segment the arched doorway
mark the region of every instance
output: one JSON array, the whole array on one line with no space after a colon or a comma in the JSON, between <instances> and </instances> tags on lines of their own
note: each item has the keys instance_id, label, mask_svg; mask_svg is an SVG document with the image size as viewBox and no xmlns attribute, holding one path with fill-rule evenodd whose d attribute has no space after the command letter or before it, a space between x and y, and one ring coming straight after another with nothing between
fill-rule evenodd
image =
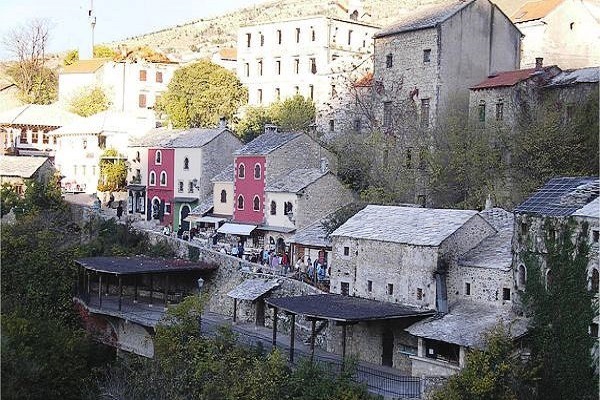
<instances>
[{"instance_id":1,"label":"arched doorway","mask_svg":"<svg viewBox=\"0 0 600 400\"><path fill-rule=\"evenodd\" d=\"M190 211L190 207L186 204L181 207L180 212L179 226L185 231L187 231L190 229L190 225L189 221L184 221L185 218L189 215Z\"/></svg>"},{"instance_id":2,"label":"arched doorway","mask_svg":"<svg viewBox=\"0 0 600 400\"><path fill-rule=\"evenodd\" d=\"M283 238L278 238L276 244L276 249L277 253L281 253L285 252L285 243Z\"/></svg>"},{"instance_id":3,"label":"arched doorway","mask_svg":"<svg viewBox=\"0 0 600 400\"><path fill-rule=\"evenodd\" d=\"M158 197L154 197L152 201L152 218L155 219L159 219L160 201Z\"/></svg>"}]
</instances>

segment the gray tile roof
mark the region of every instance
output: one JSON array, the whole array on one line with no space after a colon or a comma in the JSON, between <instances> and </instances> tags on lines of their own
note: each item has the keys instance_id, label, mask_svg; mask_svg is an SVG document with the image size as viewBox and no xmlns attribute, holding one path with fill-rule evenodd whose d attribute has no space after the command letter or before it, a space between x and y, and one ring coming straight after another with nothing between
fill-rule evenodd
<instances>
[{"instance_id":1,"label":"gray tile roof","mask_svg":"<svg viewBox=\"0 0 600 400\"><path fill-rule=\"evenodd\" d=\"M209 212L213 207L213 200L212 193L211 195L200 201L199 205L192 209L189 214L192 215L199 215L201 216Z\"/></svg>"},{"instance_id":2,"label":"gray tile roof","mask_svg":"<svg viewBox=\"0 0 600 400\"><path fill-rule=\"evenodd\" d=\"M548 87L555 87L573 85L581 83L598 83L600 79L600 67L589 67L587 68L565 70L560 73L550 80L545 86Z\"/></svg>"},{"instance_id":3,"label":"gray tile roof","mask_svg":"<svg viewBox=\"0 0 600 400\"><path fill-rule=\"evenodd\" d=\"M19 156L12 156L2 155L0 158L0 176L11 177L31 178L35 173L48 159L47 157Z\"/></svg>"},{"instance_id":4,"label":"gray tile roof","mask_svg":"<svg viewBox=\"0 0 600 400\"><path fill-rule=\"evenodd\" d=\"M227 296L237 299L253 301L266 294L270 291L280 286L282 280L276 279L247 279L228 293Z\"/></svg>"},{"instance_id":5,"label":"gray tile roof","mask_svg":"<svg viewBox=\"0 0 600 400\"><path fill-rule=\"evenodd\" d=\"M569 216L587 204L598 198L600 189L600 181L598 177L562 177L551 179L540 189L514 209L515 214L532 214L548 216Z\"/></svg>"},{"instance_id":6,"label":"gray tile roof","mask_svg":"<svg viewBox=\"0 0 600 400\"><path fill-rule=\"evenodd\" d=\"M239 155L266 155L296 138L302 135L302 133L288 132L284 133L282 132L267 132L262 134L252 141L236 151L234 154Z\"/></svg>"},{"instance_id":7,"label":"gray tile roof","mask_svg":"<svg viewBox=\"0 0 600 400\"><path fill-rule=\"evenodd\" d=\"M52 132L56 135L83 134L98 134L108 132L122 132L127 133L139 131L144 126L148 127L153 121L146 118L140 118L136 115L132 113L112 110L107 110L90 116L73 121Z\"/></svg>"},{"instance_id":8,"label":"gray tile roof","mask_svg":"<svg viewBox=\"0 0 600 400\"><path fill-rule=\"evenodd\" d=\"M324 172L319 169L313 168L307 169L295 169L275 182L267 186L265 190L269 192L282 192L297 193L322 177L328 173L328 171Z\"/></svg>"},{"instance_id":9,"label":"gray tile roof","mask_svg":"<svg viewBox=\"0 0 600 400\"><path fill-rule=\"evenodd\" d=\"M571 215L575 216L582 217L596 218L600 218L600 197L594 200L578 210Z\"/></svg>"},{"instance_id":10,"label":"gray tile roof","mask_svg":"<svg viewBox=\"0 0 600 400\"><path fill-rule=\"evenodd\" d=\"M0 113L0 125L34 125L60 127L75 121L82 120L83 118L62 108L57 102L49 105L26 104Z\"/></svg>"},{"instance_id":11,"label":"gray tile roof","mask_svg":"<svg viewBox=\"0 0 600 400\"><path fill-rule=\"evenodd\" d=\"M446 239L473 217L478 216L478 212L470 210L436 209L389 206L382 206L370 205L360 211L332 233L331 236L343 236L355 238L424 246L438 246Z\"/></svg>"},{"instance_id":12,"label":"gray tile roof","mask_svg":"<svg viewBox=\"0 0 600 400\"><path fill-rule=\"evenodd\" d=\"M332 242L321 222L323 220L319 220L297 231L289 240L290 243L296 243L304 246L317 247L327 247L332 248Z\"/></svg>"},{"instance_id":13,"label":"gray tile roof","mask_svg":"<svg viewBox=\"0 0 600 400\"><path fill-rule=\"evenodd\" d=\"M379 38L404 32L430 28L432 28L445 21L464 8L471 4L476 0L468 0L466 1L457 0L420 8L410 13L405 14L393 24L378 31L373 37Z\"/></svg>"},{"instance_id":14,"label":"gray tile roof","mask_svg":"<svg viewBox=\"0 0 600 400\"><path fill-rule=\"evenodd\" d=\"M211 182L234 182L234 165L230 164L221 172L214 176L211 180Z\"/></svg>"},{"instance_id":15,"label":"gray tile roof","mask_svg":"<svg viewBox=\"0 0 600 400\"><path fill-rule=\"evenodd\" d=\"M454 302L450 307L450 312L440 317L438 316L425 319L414 324L405 330L414 336L451 343L472 348L483 348L485 343L483 335L501 323L506 327L513 338L519 337L526 333L528 324L527 319L513 315L509 309L492 305L480 304L469 301Z\"/></svg>"},{"instance_id":16,"label":"gray tile roof","mask_svg":"<svg viewBox=\"0 0 600 400\"><path fill-rule=\"evenodd\" d=\"M101 272L119 274L145 274L155 272L172 272L212 270L217 269L219 265L200 261L196 262L187 260L170 258L157 258L142 256L122 257L124 256L112 257L90 257L74 260L86 269Z\"/></svg>"},{"instance_id":17,"label":"gray tile roof","mask_svg":"<svg viewBox=\"0 0 600 400\"><path fill-rule=\"evenodd\" d=\"M479 214L488 222L498 231L505 229L512 229L514 222L514 214L501 208L494 207L494 208L482 210Z\"/></svg>"},{"instance_id":18,"label":"gray tile roof","mask_svg":"<svg viewBox=\"0 0 600 400\"><path fill-rule=\"evenodd\" d=\"M211 129L205 129L193 128L185 130L181 129L156 128L151 130L143 136L131 141L130 147L152 147L175 148L199 148L209 143L221 133L228 130L223 128Z\"/></svg>"},{"instance_id":19,"label":"gray tile roof","mask_svg":"<svg viewBox=\"0 0 600 400\"><path fill-rule=\"evenodd\" d=\"M155 128L157 129L152 129L142 136L140 137L131 139L130 142L129 147L163 147L163 145L167 143L174 138L186 131L182 129L176 130L164 128Z\"/></svg>"}]
</instances>

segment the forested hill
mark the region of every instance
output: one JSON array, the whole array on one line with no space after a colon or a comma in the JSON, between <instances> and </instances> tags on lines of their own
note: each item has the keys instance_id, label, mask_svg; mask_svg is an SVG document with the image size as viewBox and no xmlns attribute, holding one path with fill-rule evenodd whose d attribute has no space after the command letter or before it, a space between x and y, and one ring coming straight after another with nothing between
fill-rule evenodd
<instances>
[{"instance_id":1,"label":"forested hill","mask_svg":"<svg viewBox=\"0 0 600 400\"><path fill-rule=\"evenodd\" d=\"M163 51L167 53L175 53L187 58L209 57L220 48L235 46L237 31L240 26L265 22L282 20L315 15L323 15L332 17L345 18L347 14L344 7L348 0L273 0L242 8L226 14L193 21L188 23L116 42L113 45L124 44L129 47L146 45ZM388 25L401 15L408 13L420 6L445 2L449 0L364 0L364 10L369 15L362 21L381 26ZM513 12L520 0L499 0L495 2L509 15ZM189 15L200 14L201 2L194 2L190 9Z\"/></svg>"}]
</instances>

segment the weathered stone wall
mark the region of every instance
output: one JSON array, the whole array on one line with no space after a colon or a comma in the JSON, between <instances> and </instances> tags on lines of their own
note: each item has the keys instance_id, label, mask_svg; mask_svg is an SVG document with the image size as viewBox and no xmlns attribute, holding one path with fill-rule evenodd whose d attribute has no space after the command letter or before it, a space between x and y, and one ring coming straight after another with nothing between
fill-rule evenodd
<instances>
[{"instance_id":1,"label":"weathered stone wall","mask_svg":"<svg viewBox=\"0 0 600 400\"><path fill-rule=\"evenodd\" d=\"M213 187L211 179L222 171L234 162L234 157L233 153L243 146L239 138L229 131L224 131L202 148L202 153L201 176L199 180L200 191L199 195L200 199L205 197L212 193Z\"/></svg>"},{"instance_id":2,"label":"weathered stone wall","mask_svg":"<svg viewBox=\"0 0 600 400\"><path fill-rule=\"evenodd\" d=\"M459 257L475 247L484 239L496 233L495 229L479 215L475 215L464 224L451 235L445 239L439 248L439 256L445 258L449 263L452 269L457 263Z\"/></svg>"},{"instance_id":3,"label":"weathered stone wall","mask_svg":"<svg viewBox=\"0 0 600 400\"><path fill-rule=\"evenodd\" d=\"M424 357L411 356L412 366L412 372L413 376L424 376L429 377L433 376L438 377L448 377L460 371L460 367L457 365Z\"/></svg>"},{"instance_id":4,"label":"weathered stone wall","mask_svg":"<svg viewBox=\"0 0 600 400\"><path fill-rule=\"evenodd\" d=\"M448 298L449 302L460 300L474 301L480 303L492 303L498 305L503 305L510 306L512 301L503 301L503 288L507 288L511 290L511 295L514 294L512 269L469 267L462 265L450 269L447 282ZM465 283L470 283L470 295L465 294Z\"/></svg>"},{"instance_id":5,"label":"weathered stone wall","mask_svg":"<svg viewBox=\"0 0 600 400\"><path fill-rule=\"evenodd\" d=\"M353 195L351 191L343 185L332 172L322 177L302 191L298 198L298 206L295 225L297 229L301 229L311 224L330 213L349 203L353 200Z\"/></svg>"}]
</instances>

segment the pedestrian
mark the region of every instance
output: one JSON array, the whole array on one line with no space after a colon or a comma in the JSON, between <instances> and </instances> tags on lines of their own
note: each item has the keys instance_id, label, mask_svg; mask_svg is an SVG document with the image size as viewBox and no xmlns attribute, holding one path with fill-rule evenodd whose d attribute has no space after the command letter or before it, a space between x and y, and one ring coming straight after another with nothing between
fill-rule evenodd
<instances>
[{"instance_id":1,"label":"pedestrian","mask_svg":"<svg viewBox=\"0 0 600 400\"><path fill-rule=\"evenodd\" d=\"M273 272L279 272L279 257L275 254L274 254L271 260L272 273Z\"/></svg>"},{"instance_id":2,"label":"pedestrian","mask_svg":"<svg viewBox=\"0 0 600 400\"><path fill-rule=\"evenodd\" d=\"M284 252L282 256L282 260L281 260L283 267L283 272L286 276L290 268L290 263L288 255Z\"/></svg>"},{"instance_id":3,"label":"pedestrian","mask_svg":"<svg viewBox=\"0 0 600 400\"><path fill-rule=\"evenodd\" d=\"M243 259L244 253L244 247L243 242L239 242L238 247L238 257L241 259Z\"/></svg>"},{"instance_id":4,"label":"pedestrian","mask_svg":"<svg viewBox=\"0 0 600 400\"><path fill-rule=\"evenodd\" d=\"M238 245L236 242L236 244L231 246L231 249L230 254L235 257L238 257Z\"/></svg>"},{"instance_id":5,"label":"pedestrian","mask_svg":"<svg viewBox=\"0 0 600 400\"><path fill-rule=\"evenodd\" d=\"M112 204L113 204L115 198L114 197L113 193L111 192L110 191L109 197L109 201L107 203L107 208L112 208Z\"/></svg>"},{"instance_id":6,"label":"pedestrian","mask_svg":"<svg viewBox=\"0 0 600 400\"><path fill-rule=\"evenodd\" d=\"M269 265L270 263L270 251L263 249L263 253L262 264L265 265Z\"/></svg>"},{"instance_id":7,"label":"pedestrian","mask_svg":"<svg viewBox=\"0 0 600 400\"><path fill-rule=\"evenodd\" d=\"M120 219L123 213L122 201L119 201L116 211L117 216L120 221Z\"/></svg>"}]
</instances>

